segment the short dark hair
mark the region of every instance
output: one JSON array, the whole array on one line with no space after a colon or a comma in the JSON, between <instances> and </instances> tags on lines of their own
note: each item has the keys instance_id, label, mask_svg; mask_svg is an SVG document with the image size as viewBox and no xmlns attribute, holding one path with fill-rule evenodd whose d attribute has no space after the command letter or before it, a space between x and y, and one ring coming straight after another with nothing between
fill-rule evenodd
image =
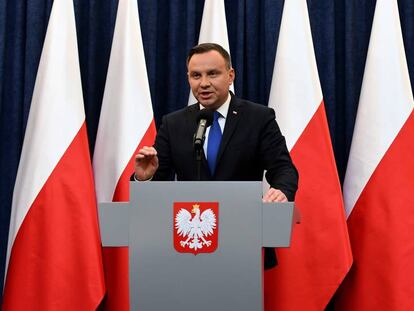
<instances>
[{"instance_id":1,"label":"short dark hair","mask_svg":"<svg viewBox=\"0 0 414 311\"><path fill-rule=\"evenodd\" d=\"M231 59L229 54L221 45L214 43L201 43L201 44L194 46L189 52L187 58L187 67L191 58L194 54L201 54L206 53L210 51L217 51L224 58L227 69L231 69Z\"/></svg>"}]
</instances>

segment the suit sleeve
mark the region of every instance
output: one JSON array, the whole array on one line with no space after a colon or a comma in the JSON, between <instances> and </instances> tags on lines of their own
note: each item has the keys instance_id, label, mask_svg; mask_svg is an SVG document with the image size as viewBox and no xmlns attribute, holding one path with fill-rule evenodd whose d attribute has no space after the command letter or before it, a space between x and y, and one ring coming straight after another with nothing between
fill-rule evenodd
<instances>
[{"instance_id":1,"label":"suit sleeve","mask_svg":"<svg viewBox=\"0 0 414 311\"><path fill-rule=\"evenodd\" d=\"M286 145L286 142L275 119L275 115L274 110L269 108L265 120L261 135L260 152L260 156L263 167L266 171L266 179L271 187L281 190L285 194L289 201L293 201L298 187L298 173L293 163Z\"/></svg>"}]
</instances>

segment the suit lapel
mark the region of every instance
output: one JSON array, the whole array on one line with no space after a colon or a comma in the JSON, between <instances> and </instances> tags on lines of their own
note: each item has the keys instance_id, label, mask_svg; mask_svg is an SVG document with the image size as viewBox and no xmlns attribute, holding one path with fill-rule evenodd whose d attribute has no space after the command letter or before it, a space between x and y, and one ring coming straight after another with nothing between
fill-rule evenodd
<instances>
[{"instance_id":1,"label":"suit lapel","mask_svg":"<svg viewBox=\"0 0 414 311\"><path fill-rule=\"evenodd\" d=\"M241 117L242 112L241 105L238 101L233 95L229 106L229 108L225 124L225 126L222 138L217 159L217 166L237 126Z\"/></svg>"},{"instance_id":2,"label":"suit lapel","mask_svg":"<svg viewBox=\"0 0 414 311\"><path fill-rule=\"evenodd\" d=\"M192 138L197 128L196 120L198 112L199 112L199 105L197 104L196 104L189 106L187 109L186 119L188 135L190 135Z\"/></svg>"}]
</instances>

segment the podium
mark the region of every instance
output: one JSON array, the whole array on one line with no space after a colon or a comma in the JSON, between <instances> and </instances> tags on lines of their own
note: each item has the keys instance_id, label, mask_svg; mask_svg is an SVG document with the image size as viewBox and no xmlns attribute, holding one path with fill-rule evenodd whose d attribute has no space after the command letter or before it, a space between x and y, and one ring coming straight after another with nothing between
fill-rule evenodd
<instances>
[{"instance_id":1,"label":"podium","mask_svg":"<svg viewBox=\"0 0 414 311\"><path fill-rule=\"evenodd\" d=\"M223 310L263 310L263 270L262 247L288 247L290 243L292 226L299 219L292 203L262 203L262 182L130 182L130 202L120 203L100 203L99 208L99 218L102 242L102 246L129 246L130 310L146 311L153 310L196 310L200 311ZM195 240L177 232L179 216L174 212L174 206L179 210L188 205L204 207L217 206L219 210L214 213L215 217L215 227L210 228L210 233L214 231L217 242L215 250L206 253L212 235L206 235ZM178 244L174 244L174 236L180 240ZM177 245L185 249L178 250ZM201 212L200 221L204 218ZM181 215L189 215L184 211Z\"/></svg>"}]
</instances>

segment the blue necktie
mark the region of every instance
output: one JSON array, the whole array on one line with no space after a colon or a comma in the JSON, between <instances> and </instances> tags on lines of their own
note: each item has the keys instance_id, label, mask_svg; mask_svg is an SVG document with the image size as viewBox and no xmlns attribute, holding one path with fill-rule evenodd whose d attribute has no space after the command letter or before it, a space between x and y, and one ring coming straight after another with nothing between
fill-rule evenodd
<instances>
[{"instance_id":1,"label":"blue necktie","mask_svg":"<svg viewBox=\"0 0 414 311\"><path fill-rule=\"evenodd\" d=\"M212 175L214 174L216 166L216 162L219 149L221 141L222 135L221 129L218 120L220 116L221 116L219 112L215 111L214 114L214 119L212 125L211 125L208 137L207 154L207 159L210 171Z\"/></svg>"}]
</instances>

